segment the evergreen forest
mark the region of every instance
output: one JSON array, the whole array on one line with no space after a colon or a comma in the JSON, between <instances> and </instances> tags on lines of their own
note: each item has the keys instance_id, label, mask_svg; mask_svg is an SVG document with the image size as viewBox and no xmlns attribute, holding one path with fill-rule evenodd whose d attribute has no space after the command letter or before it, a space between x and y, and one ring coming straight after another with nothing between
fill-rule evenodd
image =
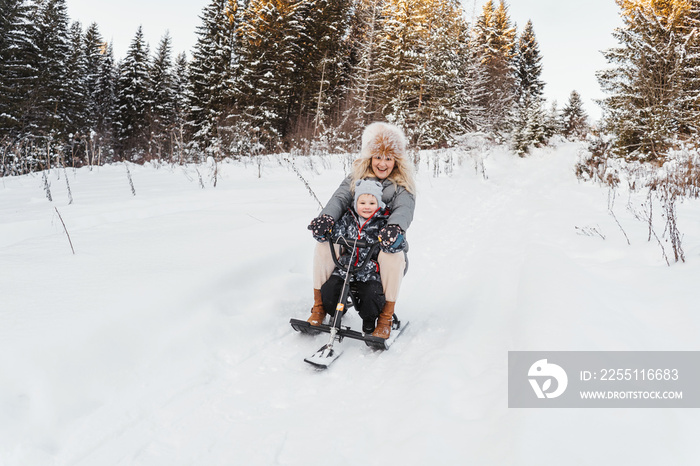
<instances>
[{"instance_id":1,"label":"evergreen forest","mask_svg":"<svg viewBox=\"0 0 700 466\"><path fill-rule=\"evenodd\" d=\"M125 57L116 57L95 23L85 26L68 18L65 0L0 0L0 176L23 174L55 166L76 167L120 161L186 163L291 151L303 153L357 150L361 133L366 124L382 119L403 127L413 149L431 149L457 146L465 135L477 132L523 156L558 135L571 139L596 138L608 155L635 160L662 162L668 151L695 140L700 122L700 73L699 0L617 0L626 27L612 31L620 46L604 53L611 66L597 76L608 97L600 102L604 119L592 126L575 89L561 109L543 98L542 59L533 24L515 25L503 0L486 2L470 24L459 0L212 0L201 12L196 44L190 52L175 52L168 34L153 46L145 42L142 29L136 30Z\"/></svg>"}]
</instances>

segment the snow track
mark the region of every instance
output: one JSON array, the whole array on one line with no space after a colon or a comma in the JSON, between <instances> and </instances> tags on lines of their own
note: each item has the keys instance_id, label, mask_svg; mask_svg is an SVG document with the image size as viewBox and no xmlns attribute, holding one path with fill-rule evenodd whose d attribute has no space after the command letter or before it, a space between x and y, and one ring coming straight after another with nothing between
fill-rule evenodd
<instances>
[{"instance_id":1,"label":"snow track","mask_svg":"<svg viewBox=\"0 0 700 466\"><path fill-rule=\"evenodd\" d=\"M607 191L578 181L572 176L577 146L566 145L521 159L496 151L484 159L487 180L472 168L469 156L455 156L462 164L449 176L431 176L436 155L422 154L416 218L408 234L410 267L397 306L397 313L412 323L388 352L375 352L360 342L344 340L344 355L327 371L319 373L302 361L326 341L326 334L312 337L293 332L289 317L306 318L311 302L311 239L306 226L319 210L294 172L274 157L264 161L262 177L236 163L221 165L218 188L200 189L193 171L131 167L137 195L131 196L123 165L67 171L75 202L68 206L64 179L51 174L54 204L43 199L41 177L4 178L0 193L0 276L3 298L0 314L0 465L259 465L668 464L695 464L699 416L692 410L516 410L507 408L507 351L512 350L697 350L700 247L699 202L689 200L678 208L688 263L666 267L657 244L646 242L647 228L622 207L615 211L631 241L630 247L607 210ZM327 200L342 178L345 161L340 157L296 163L320 199ZM59 208L77 251L73 257L53 207ZM576 228L595 225L607 238L578 235Z\"/></svg>"}]
</instances>

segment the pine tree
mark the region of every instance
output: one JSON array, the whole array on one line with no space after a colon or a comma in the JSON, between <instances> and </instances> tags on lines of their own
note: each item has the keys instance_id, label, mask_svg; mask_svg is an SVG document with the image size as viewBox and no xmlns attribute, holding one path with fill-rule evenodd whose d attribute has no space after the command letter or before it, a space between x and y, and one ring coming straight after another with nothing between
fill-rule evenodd
<instances>
[{"instance_id":1,"label":"pine tree","mask_svg":"<svg viewBox=\"0 0 700 466\"><path fill-rule=\"evenodd\" d=\"M152 84L149 73L149 46L144 41L142 28L139 27L123 61L118 65L116 124L118 140L118 146L121 157L134 161L138 161L144 158L150 139L148 130L151 117L151 110L152 106L151 95Z\"/></svg>"},{"instance_id":2,"label":"pine tree","mask_svg":"<svg viewBox=\"0 0 700 466\"><path fill-rule=\"evenodd\" d=\"M245 12L240 31L240 75L237 86L237 102L240 127L253 138L251 149L263 147L273 149L279 146L290 129L291 111L294 105L296 75L300 72L298 58L300 54L298 38L302 35L302 26L297 13L300 4L286 0L252 0Z\"/></svg>"},{"instance_id":3,"label":"pine tree","mask_svg":"<svg viewBox=\"0 0 700 466\"><path fill-rule=\"evenodd\" d=\"M36 25L34 41L38 49L37 65L38 69L38 74L35 88L31 91L33 104L33 128L29 129L35 134L48 137L52 140L59 140L66 135L65 131L70 118L67 106L67 62L70 51L68 28L68 18L65 0L47 0L40 5L36 15Z\"/></svg>"},{"instance_id":4,"label":"pine tree","mask_svg":"<svg viewBox=\"0 0 700 466\"><path fill-rule=\"evenodd\" d=\"M293 76L293 105L290 115L293 134L302 136L318 135L326 128L330 120L330 112L336 110L342 95L342 89L349 78L347 67L349 48L345 39L349 31L350 0L307 0L300 3L294 14L300 28L295 39L297 43L296 49L297 55L294 59L296 71Z\"/></svg>"},{"instance_id":5,"label":"pine tree","mask_svg":"<svg viewBox=\"0 0 700 466\"><path fill-rule=\"evenodd\" d=\"M66 90L64 103L66 110L66 128L70 138L71 156L77 159L82 159L85 153L85 143L89 137L88 118L89 107L87 81L87 63L84 46L84 37L81 24L74 21L69 30L69 41L70 47L66 62Z\"/></svg>"},{"instance_id":6,"label":"pine tree","mask_svg":"<svg viewBox=\"0 0 700 466\"><path fill-rule=\"evenodd\" d=\"M171 133L171 140L173 141L172 152L173 157L180 163L184 162L187 155L185 151L186 141L185 130L187 122L190 97L189 92L189 86L188 61L184 52L178 55L175 60L173 78L174 101L173 114L173 123Z\"/></svg>"},{"instance_id":7,"label":"pine tree","mask_svg":"<svg viewBox=\"0 0 700 466\"><path fill-rule=\"evenodd\" d=\"M527 153L531 146L537 147L546 143L546 115L543 108L544 104L543 93L544 83L541 79L542 68L539 47L534 32L532 22L528 21L518 40L516 59L515 57L516 71L515 94L516 98L512 126L513 131L512 135L514 150L521 156Z\"/></svg>"},{"instance_id":8,"label":"pine tree","mask_svg":"<svg viewBox=\"0 0 700 466\"><path fill-rule=\"evenodd\" d=\"M562 125L561 114L558 108L558 104L555 99L551 104L549 109L546 115L545 132L545 138L548 140L555 135L559 135L563 133Z\"/></svg>"},{"instance_id":9,"label":"pine tree","mask_svg":"<svg viewBox=\"0 0 700 466\"><path fill-rule=\"evenodd\" d=\"M233 98L236 75L236 31L240 23L240 9L236 0L211 0L200 16L202 23L197 29L197 40L190 65L189 75L191 84L190 91L190 108L188 125L192 140L193 150L210 149L220 154L224 135L227 131L223 121L233 107Z\"/></svg>"},{"instance_id":10,"label":"pine tree","mask_svg":"<svg viewBox=\"0 0 700 466\"><path fill-rule=\"evenodd\" d=\"M695 137L700 131L700 32L700 0L688 0L689 6L688 14L684 18L684 30L687 34L682 39L684 47L683 51L682 82L684 86L684 90L680 105L682 114L681 127L681 134Z\"/></svg>"},{"instance_id":11,"label":"pine tree","mask_svg":"<svg viewBox=\"0 0 700 466\"><path fill-rule=\"evenodd\" d=\"M358 141L365 126L371 122L381 118L379 109L377 96L379 69L378 61L380 37L380 22L379 18L381 10L380 0L358 0L355 5L354 13L351 17L349 36L349 55L350 81L345 92L347 105L343 110L343 120L340 124L341 129L348 134L351 141Z\"/></svg>"},{"instance_id":12,"label":"pine tree","mask_svg":"<svg viewBox=\"0 0 700 466\"><path fill-rule=\"evenodd\" d=\"M104 162L103 153L107 159L112 148L114 116L115 110L115 74L112 47L106 43L100 33L96 23L92 23L87 29L84 36L85 76L85 82L87 98L87 129L88 133L87 148L88 164Z\"/></svg>"},{"instance_id":13,"label":"pine tree","mask_svg":"<svg viewBox=\"0 0 700 466\"><path fill-rule=\"evenodd\" d=\"M117 112L117 70L114 62L113 45L101 42L101 52L100 59L96 63L96 74L94 86L91 90L92 101L94 102L95 111L91 138L94 142L92 153L97 156L97 163L113 161L115 154L115 139Z\"/></svg>"},{"instance_id":14,"label":"pine tree","mask_svg":"<svg viewBox=\"0 0 700 466\"><path fill-rule=\"evenodd\" d=\"M527 154L531 146L540 147L546 140L546 125L545 127L546 116L541 102L529 101L525 105L518 108L517 118L513 121L512 146L515 152L522 157Z\"/></svg>"},{"instance_id":15,"label":"pine tree","mask_svg":"<svg viewBox=\"0 0 700 466\"><path fill-rule=\"evenodd\" d=\"M159 160L166 155L171 156L171 135L175 122L176 91L173 73L171 37L167 32L161 39L150 67L151 93L152 108L150 126L150 133L152 137L152 145L151 149Z\"/></svg>"},{"instance_id":16,"label":"pine tree","mask_svg":"<svg viewBox=\"0 0 700 466\"><path fill-rule=\"evenodd\" d=\"M539 49L539 45L536 39L532 22L529 19L526 25L518 40L516 60L516 94L519 102L526 100L541 100L545 84L541 79L542 69L542 59Z\"/></svg>"},{"instance_id":17,"label":"pine tree","mask_svg":"<svg viewBox=\"0 0 700 466\"><path fill-rule=\"evenodd\" d=\"M561 123L562 133L566 138L575 140L584 138L589 130L588 117L583 107L583 102L579 93L575 90L571 92L568 102L561 112Z\"/></svg>"},{"instance_id":18,"label":"pine tree","mask_svg":"<svg viewBox=\"0 0 700 466\"><path fill-rule=\"evenodd\" d=\"M517 94L516 89L515 67L516 45L516 30L509 17L507 7L502 0L496 8L491 0L484 5L482 15L478 18L475 28L474 46L482 63L485 74L485 89L480 104L486 117L487 129L497 133L502 133L508 130L508 125Z\"/></svg>"},{"instance_id":19,"label":"pine tree","mask_svg":"<svg viewBox=\"0 0 700 466\"><path fill-rule=\"evenodd\" d=\"M481 77L478 61L473 59L469 28L464 20L461 5L453 0L434 0L427 2L407 0L381 1L364 0L358 3L353 20L350 37L353 45L351 60L353 64L352 83L348 93L349 108L345 111L346 131L357 140L364 126L372 120L385 119L403 126L411 142L420 147L437 147L452 143L456 135L476 128L477 122L482 118L480 108L476 101L483 88L471 83L472 77Z\"/></svg>"},{"instance_id":20,"label":"pine tree","mask_svg":"<svg viewBox=\"0 0 700 466\"><path fill-rule=\"evenodd\" d=\"M600 85L610 96L603 100L606 129L614 135L613 152L617 156L645 160L663 160L667 151L678 137L690 132L693 124L687 116L694 97L688 94L687 71L693 67L687 45L697 33L690 24L690 3L684 0L658 0L647 2L638 2L630 0L616 0L622 11L623 27L613 33L621 46L605 51L606 60L614 67L598 74Z\"/></svg>"},{"instance_id":21,"label":"pine tree","mask_svg":"<svg viewBox=\"0 0 700 466\"><path fill-rule=\"evenodd\" d=\"M88 97L87 110L88 108L87 124L91 131L94 131L97 125L98 115L97 101L95 94L100 73L100 68L106 46L103 38L96 23L92 23L86 30L84 38L85 74L85 80Z\"/></svg>"},{"instance_id":22,"label":"pine tree","mask_svg":"<svg viewBox=\"0 0 700 466\"><path fill-rule=\"evenodd\" d=\"M422 102L423 80L427 60L426 53L429 37L429 33L427 21L429 4L418 0L386 0L383 6L380 25L382 32L379 48L379 80L378 99L385 118L403 128L410 142L416 142L419 136L418 121L416 110Z\"/></svg>"},{"instance_id":23,"label":"pine tree","mask_svg":"<svg viewBox=\"0 0 700 466\"><path fill-rule=\"evenodd\" d=\"M428 37L425 52L425 59L421 87L416 115L418 120L416 144L420 147L438 147L453 144L456 136L465 132L462 110L469 106L469 97L463 90L468 84L463 81L463 66L467 66L468 50L461 48L466 43L462 40L468 35L467 24L462 20L462 7L451 0L434 0L426 16Z\"/></svg>"},{"instance_id":24,"label":"pine tree","mask_svg":"<svg viewBox=\"0 0 700 466\"><path fill-rule=\"evenodd\" d=\"M34 106L30 98L36 85L38 73L38 52L34 39L33 24L30 20L31 12L30 3L26 0L0 0L0 139L7 137L14 139L26 134L24 130L29 121L29 110Z\"/></svg>"},{"instance_id":25,"label":"pine tree","mask_svg":"<svg viewBox=\"0 0 700 466\"><path fill-rule=\"evenodd\" d=\"M492 122L486 107L488 100L490 85L487 67L482 57L481 50L476 46L476 42L472 38L472 28L464 29L459 45L459 67L463 71L459 90L461 103L459 110L464 128L470 131L481 131L486 132L490 131Z\"/></svg>"}]
</instances>

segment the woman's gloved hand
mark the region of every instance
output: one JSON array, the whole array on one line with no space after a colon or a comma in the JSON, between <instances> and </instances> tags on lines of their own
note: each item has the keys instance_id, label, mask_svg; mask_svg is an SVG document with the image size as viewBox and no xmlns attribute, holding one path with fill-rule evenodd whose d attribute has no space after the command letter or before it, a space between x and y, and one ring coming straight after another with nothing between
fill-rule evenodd
<instances>
[{"instance_id":1,"label":"woman's gloved hand","mask_svg":"<svg viewBox=\"0 0 700 466\"><path fill-rule=\"evenodd\" d=\"M313 236L317 241L322 242L326 241L325 235L331 232L333 227L335 223L334 219L328 214L324 214L313 219L307 228L307 229L312 231Z\"/></svg>"},{"instance_id":2,"label":"woman's gloved hand","mask_svg":"<svg viewBox=\"0 0 700 466\"><path fill-rule=\"evenodd\" d=\"M402 244L404 240L404 232L397 224L390 224L385 226L379 231L378 236L381 250L388 253L394 253L401 249Z\"/></svg>"}]
</instances>

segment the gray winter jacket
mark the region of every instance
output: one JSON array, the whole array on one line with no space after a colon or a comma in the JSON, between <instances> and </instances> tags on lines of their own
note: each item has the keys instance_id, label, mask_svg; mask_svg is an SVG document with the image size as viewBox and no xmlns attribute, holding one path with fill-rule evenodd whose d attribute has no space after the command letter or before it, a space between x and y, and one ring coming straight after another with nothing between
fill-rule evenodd
<instances>
[{"instance_id":1,"label":"gray winter jacket","mask_svg":"<svg viewBox=\"0 0 700 466\"><path fill-rule=\"evenodd\" d=\"M389 224L395 224L400 226L405 233L412 222L415 208L415 197L403 187L394 185L389 179L384 180L379 180L383 186L382 199L391 212L387 222ZM335 221L339 220L347 209L352 207L353 200L353 196L350 189L351 180L351 176L347 176L343 181L335 192L322 211L320 215L327 214L331 216Z\"/></svg>"}]
</instances>

